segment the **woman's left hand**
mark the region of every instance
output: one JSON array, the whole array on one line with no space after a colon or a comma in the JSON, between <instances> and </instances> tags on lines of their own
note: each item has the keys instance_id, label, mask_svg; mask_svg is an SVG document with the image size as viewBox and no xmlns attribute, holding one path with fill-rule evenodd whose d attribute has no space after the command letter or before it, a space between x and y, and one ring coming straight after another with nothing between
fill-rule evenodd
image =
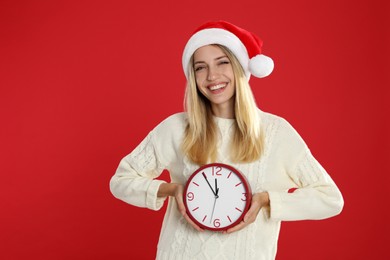
<instances>
[{"instance_id":1,"label":"woman's left hand","mask_svg":"<svg viewBox=\"0 0 390 260\"><path fill-rule=\"evenodd\" d=\"M252 223L256 220L258 214L262 207L268 206L270 205L269 196L267 192L260 192L262 193L257 193L252 196L251 206L250 207L248 211L245 215L243 221L234 227L227 230L226 233L231 233L242 229Z\"/></svg>"}]
</instances>

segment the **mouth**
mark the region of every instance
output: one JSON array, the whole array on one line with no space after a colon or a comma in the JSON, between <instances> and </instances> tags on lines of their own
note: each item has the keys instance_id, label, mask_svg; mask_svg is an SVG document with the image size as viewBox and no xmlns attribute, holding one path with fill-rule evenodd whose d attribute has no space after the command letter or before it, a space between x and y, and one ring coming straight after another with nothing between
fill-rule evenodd
<instances>
[{"instance_id":1,"label":"mouth","mask_svg":"<svg viewBox=\"0 0 390 260\"><path fill-rule=\"evenodd\" d=\"M228 83L221 83L217 84L208 86L208 89L213 92L217 91L222 90L225 88L226 88L227 84Z\"/></svg>"}]
</instances>

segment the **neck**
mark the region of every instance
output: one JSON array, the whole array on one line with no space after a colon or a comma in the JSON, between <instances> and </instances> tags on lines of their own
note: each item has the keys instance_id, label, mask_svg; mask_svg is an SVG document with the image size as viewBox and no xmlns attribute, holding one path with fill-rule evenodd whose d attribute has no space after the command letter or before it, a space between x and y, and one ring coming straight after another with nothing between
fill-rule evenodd
<instances>
[{"instance_id":1,"label":"neck","mask_svg":"<svg viewBox=\"0 0 390 260\"><path fill-rule=\"evenodd\" d=\"M223 104L212 104L212 111L213 115L220 118L233 119L235 118L234 107L234 105L230 103L227 103Z\"/></svg>"}]
</instances>

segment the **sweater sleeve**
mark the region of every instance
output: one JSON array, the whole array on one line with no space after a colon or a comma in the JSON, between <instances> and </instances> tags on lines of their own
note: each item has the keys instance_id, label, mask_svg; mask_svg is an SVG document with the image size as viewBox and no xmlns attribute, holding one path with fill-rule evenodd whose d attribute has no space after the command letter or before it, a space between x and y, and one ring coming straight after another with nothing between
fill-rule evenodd
<instances>
[{"instance_id":1,"label":"sweater sleeve","mask_svg":"<svg viewBox=\"0 0 390 260\"><path fill-rule=\"evenodd\" d=\"M157 194L159 187L164 181L154 179L159 176L164 169L160 160L153 141L153 132L151 132L131 153L122 159L114 175L110 181L110 190L115 197L127 203L140 207L148 208L154 210L158 210L162 207L166 197L161 198L157 197Z\"/></svg>"},{"instance_id":2,"label":"sweater sleeve","mask_svg":"<svg viewBox=\"0 0 390 260\"><path fill-rule=\"evenodd\" d=\"M334 216L340 213L343 207L344 202L341 193L336 185L326 171L314 157L304 142L291 126L287 125L283 140L280 146L289 146L281 149L281 156L287 176L295 185L296 190L291 193L284 191L269 191L270 202L271 218L284 221L303 220L316 220L323 219Z\"/></svg>"}]
</instances>

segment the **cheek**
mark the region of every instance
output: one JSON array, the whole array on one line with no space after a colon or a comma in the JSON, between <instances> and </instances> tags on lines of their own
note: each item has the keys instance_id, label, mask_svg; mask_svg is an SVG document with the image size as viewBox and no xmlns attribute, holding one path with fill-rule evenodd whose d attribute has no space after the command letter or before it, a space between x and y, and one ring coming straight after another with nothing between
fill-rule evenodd
<instances>
[{"instance_id":1,"label":"cheek","mask_svg":"<svg viewBox=\"0 0 390 260\"><path fill-rule=\"evenodd\" d=\"M228 72L228 74L231 80L234 81L235 78L234 73L232 68L230 68Z\"/></svg>"},{"instance_id":2,"label":"cheek","mask_svg":"<svg viewBox=\"0 0 390 260\"><path fill-rule=\"evenodd\" d=\"M197 85L198 88L202 88L203 84L205 80L205 77L201 74L203 73L198 73L200 74L195 76L195 81Z\"/></svg>"},{"instance_id":3,"label":"cheek","mask_svg":"<svg viewBox=\"0 0 390 260\"><path fill-rule=\"evenodd\" d=\"M204 77L203 74L205 73L197 72L199 73L195 73L195 80L197 84L198 84L203 81Z\"/></svg>"}]
</instances>

